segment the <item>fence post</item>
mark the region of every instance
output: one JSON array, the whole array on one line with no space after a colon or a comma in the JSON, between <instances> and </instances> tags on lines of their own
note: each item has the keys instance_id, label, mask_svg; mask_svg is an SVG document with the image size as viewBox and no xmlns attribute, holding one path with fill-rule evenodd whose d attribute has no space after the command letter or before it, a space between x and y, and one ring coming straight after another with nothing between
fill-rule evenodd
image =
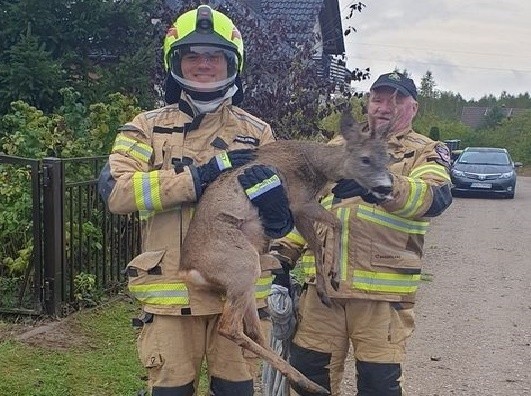
<instances>
[{"instance_id":1,"label":"fence post","mask_svg":"<svg viewBox=\"0 0 531 396\"><path fill-rule=\"evenodd\" d=\"M48 315L61 316L64 288L63 282L64 264L64 248L65 244L64 225L64 167L62 161L57 158L45 158L43 161L43 219L44 241L43 255L44 257L44 284L43 297L45 309Z\"/></svg>"}]
</instances>

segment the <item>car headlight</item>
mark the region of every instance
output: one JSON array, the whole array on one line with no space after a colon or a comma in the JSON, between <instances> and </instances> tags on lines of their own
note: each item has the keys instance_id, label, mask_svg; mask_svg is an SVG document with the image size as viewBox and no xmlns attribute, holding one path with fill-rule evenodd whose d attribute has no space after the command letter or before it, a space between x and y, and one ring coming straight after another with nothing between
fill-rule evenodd
<instances>
[{"instance_id":1,"label":"car headlight","mask_svg":"<svg viewBox=\"0 0 531 396\"><path fill-rule=\"evenodd\" d=\"M514 173L514 171L510 171L512 172L502 173L500 177L501 178L503 179L508 178L506 179L513 177Z\"/></svg>"},{"instance_id":2,"label":"car headlight","mask_svg":"<svg viewBox=\"0 0 531 396\"><path fill-rule=\"evenodd\" d=\"M466 174L462 171L455 169L451 171L451 174L456 177L464 177L465 175Z\"/></svg>"}]
</instances>

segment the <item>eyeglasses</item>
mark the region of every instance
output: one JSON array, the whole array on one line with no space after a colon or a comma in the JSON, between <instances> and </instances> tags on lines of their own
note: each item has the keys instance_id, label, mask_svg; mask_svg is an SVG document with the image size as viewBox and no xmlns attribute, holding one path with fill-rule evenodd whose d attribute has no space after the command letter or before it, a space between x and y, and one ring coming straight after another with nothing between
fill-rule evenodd
<instances>
[{"instance_id":1,"label":"eyeglasses","mask_svg":"<svg viewBox=\"0 0 531 396\"><path fill-rule=\"evenodd\" d=\"M186 62L194 65L199 64L203 62L214 64L219 64L225 59L223 51L218 51L214 52L197 53L193 52L186 54L182 57L182 62Z\"/></svg>"}]
</instances>

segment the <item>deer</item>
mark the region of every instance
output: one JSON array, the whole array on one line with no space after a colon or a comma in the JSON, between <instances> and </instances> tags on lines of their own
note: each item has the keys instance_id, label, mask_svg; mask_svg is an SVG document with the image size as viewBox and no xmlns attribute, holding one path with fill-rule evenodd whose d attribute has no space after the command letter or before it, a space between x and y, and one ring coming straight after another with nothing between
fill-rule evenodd
<instances>
[{"instance_id":1,"label":"deer","mask_svg":"<svg viewBox=\"0 0 531 396\"><path fill-rule=\"evenodd\" d=\"M344 179L354 179L378 197L386 197L391 193L392 179L387 169L388 159L386 136L390 128L371 129L366 123L357 123L348 107L341 112L340 131L345 143L340 145L298 140L279 140L257 148L255 159L243 166L224 173L215 181L207 187L197 206L182 247L179 276L187 285L222 294L225 299L217 331L223 336L267 361L292 382L311 393L318 395L330 395L327 390L310 380L278 355L268 346L262 333L254 295L254 286L261 273L261 263L280 264L272 254L265 253L270 241L264 232L257 210L246 195L236 178L245 168L258 164L269 166L278 174L287 195L295 226L315 255L316 261L316 289L320 299L325 305L330 306L332 300L327 296L322 256L323 248L314 227L315 222L322 223L333 231L334 243L339 247L340 239L340 221L318 202L318 196L329 183ZM336 290L339 286L338 261L336 257L329 273L331 286Z\"/></svg>"}]
</instances>

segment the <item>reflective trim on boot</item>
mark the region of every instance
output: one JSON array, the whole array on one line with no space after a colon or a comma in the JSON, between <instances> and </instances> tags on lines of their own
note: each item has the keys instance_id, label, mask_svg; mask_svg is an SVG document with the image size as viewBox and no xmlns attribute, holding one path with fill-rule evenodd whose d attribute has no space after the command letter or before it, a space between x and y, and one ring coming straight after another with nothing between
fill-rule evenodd
<instances>
[{"instance_id":1,"label":"reflective trim on boot","mask_svg":"<svg viewBox=\"0 0 531 396\"><path fill-rule=\"evenodd\" d=\"M253 380L241 381L236 382L222 379L215 377L211 377L210 390L210 396L253 396L254 392Z\"/></svg>"},{"instance_id":2,"label":"reflective trim on boot","mask_svg":"<svg viewBox=\"0 0 531 396\"><path fill-rule=\"evenodd\" d=\"M153 387L152 392L152 396L194 396L195 389L194 391L193 381L190 383L182 386L174 387Z\"/></svg>"},{"instance_id":3,"label":"reflective trim on boot","mask_svg":"<svg viewBox=\"0 0 531 396\"><path fill-rule=\"evenodd\" d=\"M330 370L326 367L330 364L331 358L331 354L312 350L300 347L293 342L290 347L290 355L289 360L290 364L312 381L330 391L331 390L330 377ZM301 389L295 384L289 384L300 396L312 396L313 394Z\"/></svg>"},{"instance_id":4,"label":"reflective trim on boot","mask_svg":"<svg viewBox=\"0 0 531 396\"><path fill-rule=\"evenodd\" d=\"M358 389L358 396L402 396L403 394L400 379L401 381L402 371L400 363L379 363L358 361L356 364L358 375L357 385Z\"/></svg>"}]
</instances>

